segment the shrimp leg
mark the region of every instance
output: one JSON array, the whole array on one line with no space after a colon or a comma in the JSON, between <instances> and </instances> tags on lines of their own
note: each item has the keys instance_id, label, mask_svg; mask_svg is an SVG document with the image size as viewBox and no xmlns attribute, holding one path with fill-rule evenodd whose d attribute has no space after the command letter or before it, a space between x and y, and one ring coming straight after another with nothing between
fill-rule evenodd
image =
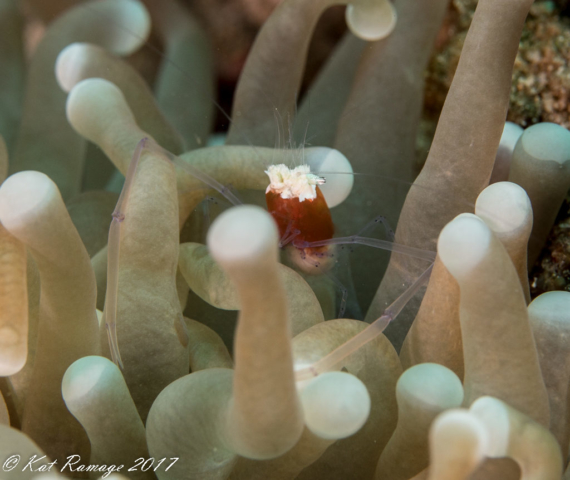
<instances>
[{"instance_id":1,"label":"shrimp leg","mask_svg":"<svg viewBox=\"0 0 570 480\"><path fill-rule=\"evenodd\" d=\"M109 232L108 245L108 274L104 314L106 327L112 359L115 364L122 370L124 367L120 354L116 326L118 287L121 235L121 227L123 223L134 176L143 150L146 146L148 139L144 138L139 142L134 153L125 178L125 182L116 206L112 214L112 220Z\"/></svg>"},{"instance_id":2,"label":"shrimp leg","mask_svg":"<svg viewBox=\"0 0 570 480\"><path fill-rule=\"evenodd\" d=\"M126 212L132 184L143 150L146 149L163 155L176 166L186 171L210 187L216 190L234 205L243 204L232 191L215 180L161 147L150 138L143 138L137 145L125 177L125 181L115 209L112 214L112 220L109 232L108 243L108 274L106 296L104 312L104 318L112 360L122 371L124 367L119 348L116 324L117 310L120 251L122 225L126 218Z\"/></svg>"},{"instance_id":3,"label":"shrimp leg","mask_svg":"<svg viewBox=\"0 0 570 480\"><path fill-rule=\"evenodd\" d=\"M304 248L317 247L331 245L356 244L360 244L404 254L417 258L427 260L433 262L436 256L435 252L421 249L392 242L391 241L353 235L354 236L340 237L311 242L297 242L293 241L294 246L298 248Z\"/></svg>"},{"instance_id":4,"label":"shrimp leg","mask_svg":"<svg viewBox=\"0 0 570 480\"><path fill-rule=\"evenodd\" d=\"M375 321L362 331L324 357L313 364L296 372L296 381L307 380L327 371L383 332L390 322L395 319L409 301L423 285L427 284L434 264L431 264L413 284L385 310L383 314Z\"/></svg>"}]
</instances>

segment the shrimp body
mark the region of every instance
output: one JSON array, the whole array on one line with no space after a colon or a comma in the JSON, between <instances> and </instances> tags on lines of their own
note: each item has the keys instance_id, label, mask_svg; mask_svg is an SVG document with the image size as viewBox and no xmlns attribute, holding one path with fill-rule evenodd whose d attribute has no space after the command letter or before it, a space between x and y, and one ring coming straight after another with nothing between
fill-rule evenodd
<instances>
[{"instance_id":1,"label":"shrimp body","mask_svg":"<svg viewBox=\"0 0 570 480\"><path fill-rule=\"evenodd\" d=\"M282 247L290 244L289 251L290 255L295 264L308 273L319 272L318 267L322 268L327 265L323 260L332 256L331 245L312 247L306 245L311 243L331 239L334 233L334 227L330 211L324 197L318 185L325 183L325 179L311 173L308 165L303 165L291 170L286 165L272 165L266 172L270 178L270 183L266 191L266 201L269 212L273 217L279 229Z\"/></svg>"}]
</instances>

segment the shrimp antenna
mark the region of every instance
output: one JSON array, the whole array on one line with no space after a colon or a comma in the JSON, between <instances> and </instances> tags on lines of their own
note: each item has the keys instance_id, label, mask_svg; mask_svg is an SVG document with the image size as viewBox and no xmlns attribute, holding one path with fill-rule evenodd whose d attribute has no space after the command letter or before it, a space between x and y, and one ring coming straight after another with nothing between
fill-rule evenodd
<instances>
[{"instance_id":1,"label":"shrimp antenna","mask_svg":"<svg viewBox=\"0 0 570 480\"><path fill-rule=\"evenodd\" d=\"M166 150L151 139L146 139L148 140L145 147L152 151L162 154L176 166L185 171L211 188L217 191L229 201L233 205L242 205L243 203L230 189L228 186L223 185L212 177L201 171L197 168L184 161L179 157Z\"/></svg>"}]
</instances>

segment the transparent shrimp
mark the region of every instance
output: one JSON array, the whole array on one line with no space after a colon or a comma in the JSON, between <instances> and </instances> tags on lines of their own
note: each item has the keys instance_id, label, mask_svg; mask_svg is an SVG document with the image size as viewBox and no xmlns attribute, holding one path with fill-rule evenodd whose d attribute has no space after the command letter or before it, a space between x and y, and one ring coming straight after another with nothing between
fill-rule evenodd
<instances>
[{"instance_id":1,"label":"transparent shrimp","mask_svg":"<svg viewBox=\"0 0 570 480\"><path fill-rule=\"evenodd\" d=\"M285 244L290 242L298 249L343 244L361 244L409 255L431 261L430 265L418 279L386 309L382 316L357 335L312 365L296 372L296 380L305 380L325 372L378 336L397 316L408 302L429 279L436 253L397 244L391 241L364 237L357 235L312 242L294 242L299 232L289 227L280 243ZM104 315L112 359L120 368L124 368L120 353L116 328L117 316L118 285L121 233L121 227L127 219L126 212L131 188L142 153L144 149L158 153L176 166L181 168L224 196L234 206L242 203L234 193L211 177L173 155L148 138L143 138L137 146L127 172L124 185L115 209L109 233L108 252L108 280ZM383 219L378 216L358 233L362 233L375 223ZM391 231L385 222L382 222L390 238L392 238Z\"/></svg>"},{"instance_id":2,"label":"transparent shrimp","mask_svg":"<svg viewBox=\"0 0 570 480\"><path fill-rule=\"evenodd\" d=\"M395 243L394 233L385 217L378 216L368 223L355 235L339 237L333 237L335 230L330 210L324 195L320 188L326 185L326 178L311 171L302 158L302 165L291 168L281 164L269 166L266 172L271 182L265 193L268 211L273 217L279 229L281 239L279 244L281 248L285 247L290 261L302 271L310 275L325 275L340 289L341 295L337 317L342 319L346 310L349 292L342 282L331 270L339 264L336 245L352 245L359 244L403 254L433 263L435 256L434 252ZM364 233L372 229L377 224L383 225L387 240L365 237Z\"/></svg>"}]
</instances>

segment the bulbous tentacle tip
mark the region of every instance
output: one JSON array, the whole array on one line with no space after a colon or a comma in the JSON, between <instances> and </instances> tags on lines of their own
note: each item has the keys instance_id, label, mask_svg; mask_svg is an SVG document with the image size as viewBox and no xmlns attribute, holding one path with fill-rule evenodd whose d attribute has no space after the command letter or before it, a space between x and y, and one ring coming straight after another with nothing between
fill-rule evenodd
<instances>
[{"instance_id":1,"label":"bulbous tentacle tip","mask_svg":"<svg viewBox=\"0 0 570 480\"><path fill-rule=\"evenodd\" d=\"M395 8L389 0L374 1L364 0L360 0L349 4L346 10L346 22L352 33L363 40L370 41L377 41L387 37L391 34L395 27L397 22L397 13Z\"/></svg>"},{"instance_id":2,"label":"bulbous tentacle tip","mask_svg":"<svg viewBox=\"0 0 570 480\"><path fill-rule=\"evenodd\" d=\"M277 255L278 247L278 235L277 228L270 214L260 207L249 205L245 205L231 208L218 217L212 225L208 233L207 244L215 260L223 265L245 262L260 258L266 255Z\"/></svg>"},{"instance_id":3,"label":"bulbous tentacle tip","mask_svg":"<svg viewBox=\"0 0 570 480\"><path fill-rule=\"evenodd\" d=\"M396 393L399 404L405 399L410 402L432 405L442 409L454 408L460 406L464 399L464 393L463 386L460 379L453 371L442 365L434 363L420 363L406 370L399 378L396 388Z\"/></svg>"},{"instance_id":4,"label":"bulbous tentacle tip","mask_svg":"<svg viewBox=\"0 0 570 480\"><path fill-rule=\"evenodd\" d=\"M87 356L76 361L69 366L62 380L62 393L63 397L66 402L77 400L88 394L103 377L107 368L116 369L116 366L106 358L98 356Z\"/></svg>"},{"instance_id":5,"label":"bulbous tentacle tip","mask_svg":"<svg viewBox=\"0 0 570 480\"><path fill-rule=\"evenodd\" d=\"M525 155L537 160L550 161L556 162L562 165L570 161L570 131L564 127L554 123L544 122L539 123L527 128L519 138L516 146L514 155L519 156Z\"/></svg>"},{"instance_id":6,"label":"bulbous tentacle tip","mask_svg":"<svg viewBox=\"0 0 570 480\"><path fill-rule=\"evenodd\" d=\"M434 420L430 429L430 443L435 446L440 445L448 447L445 443L450 442L460 443L463 448L470 451L473 456L474 463L478 463L485 458L485 454L489 449L488 444L489 442L488 433L482 421L467 410L462 408L453 408L443 412Z\"/></svg>"},{"instance_id":7,"label":"bulbous tentacle tip","mask_svg":"<svg viewBox=\"0 0 570 480\"><path fill-rule=\"evenodd\" d=\"M109 119L125 125L136 124L134 117L120 89L112 83L106 80L98 78L90 78L81 81L73 86L68 96L66 104L66 113L69 123L79 134L92 141L96 142L108 127Z\"/></svg>"},{"instance_id":8,"label":"bulbous tentacle tip","mask_svg":"<svg viewBox=\"0 0 570 480\"><path fill-rule=\"evenodd\" d=\"M313 147L305 150L305 159L310 168L313 173L326 179L326 182L318 186L325 198L328 207L332 208L344 202L351 192L354 184L354 174L351 163L345 155L338 150L325 147Z\"/></svg>"},{"instance_id":9,"label":"bulbous tentacle tip","mask_svg":"<svg viewBox=\"0 0 570 480\"><path fill-rule=\"evenodd\" d=\"M459 277L463 278L471 272L485 257L488 251L492 238L492 234L489 228L480 218L473 214L464 213L459 215L444 227L438 239L438 253L444 265L457 280Z\"/></svg>"},{"instance_id":10,"label":"bulbous tentacle tip","mask_svg":"<svg viewBox=\"0 0 570 480\"><path fill-rule=\"evenodd\" d=\"M532 208L530 200L525 190L517 184L506 181L491 184L481 192L476 201L475 212L477 216L484 220L487 225L496 233L502 234L516 231L523 227L532 228Z\"/></svg>"},{"instance_id":11,"label":"bulbous tentacle tip","mask_svg":"<svg viewBox=\"0 0 570 480\"><path fill-rule=\"evenodd\" d=\"M567 321L568 315L570 311L570 292L564 291L549 291L540 295L533 300L528 307L529 315L531 319L537 319L541 322L541 326L547 323L564 326Z\"/></svg>"},{"instance_id":12,"label":"bulbous tentacle tip","mask_svg":"<svg viewBox=\"0 0 570 480\"><path fill-rule=\"evenodd\" d=\"M89 50L98 48L96 46L84 43L73 43L64 48L58 55L55 66L55 75L60 88L68 94L74 86L80 81L77 74L81 69L83 64L88 61L88 54Z\"/></svg>"},{"instance_id":13,"label":"bulbous tentacle tip","mask_svg":"<svg viewBox=\"0 0 570 480\"><path fill-rule=\"evenodd\" d=\"M135 52L145 43L149 36L151 31L151 20L150 15L143 3L137 0L116 0L112 3L109 2L109 6L96 12L101 20L109 22L110 27L108 37L105 43L106 48L116 54L122 56L127 56ZM120 25L120 29L115 27Z\"/></svg>"},{"instance_id":14,"label":"bulbous tentacle tip","mask_svg":"<svg viewBox=\"0 0 570 480\"><path fill-rule=\"evenodd\" d=\"M5 181L0 189L0 220L6 229L10 231L16 230L34 219L38 209L46 208L52 198L59 196L59 192L54 182L46 175L40 172L34 171L24 171L13 174Z\"/></svg>"},{"instance_id":15,"label":"bulbous tentacle tip","mask_svg":"<svg viewBox=\"0 0 570 480\"><path fill-rule=\"evenodd\" d=\"M338 371L325 373L308 382L303 387L300 393L300 397L303 408L306 426L316 435L325 439L338 439L345 438L354 434L365 424L370 413L371 401L367 388L357 377L348 373Z\"/></svg>"},{"instance_id":16,"label":"bulbous tentacle tip","mask_svg":"<svg viewBox=\"0 0 570 480\"><path fill-rule=\"evenodd\" d=\"M505 124L501 138L499 148L504 148L509 150L511 155L513 151L518 140L523 133L524 129L517 124L507 121Z\"/></svg>"},{"instance_id":17,"label":"bulbous tentacle tip","mask_svg":"<svg viewBox=\"0 0 570 480\"><path fill-rule=\"evenodd\" d=\"M488 433L488 438L489 442L487 446L486 456L494 458L506 456L507 454L509 439L509 415L503 403L497 399L489 396L483 396L476 400L470 407L470 413L482 422Z\"/></svg>"}]
</instances>

